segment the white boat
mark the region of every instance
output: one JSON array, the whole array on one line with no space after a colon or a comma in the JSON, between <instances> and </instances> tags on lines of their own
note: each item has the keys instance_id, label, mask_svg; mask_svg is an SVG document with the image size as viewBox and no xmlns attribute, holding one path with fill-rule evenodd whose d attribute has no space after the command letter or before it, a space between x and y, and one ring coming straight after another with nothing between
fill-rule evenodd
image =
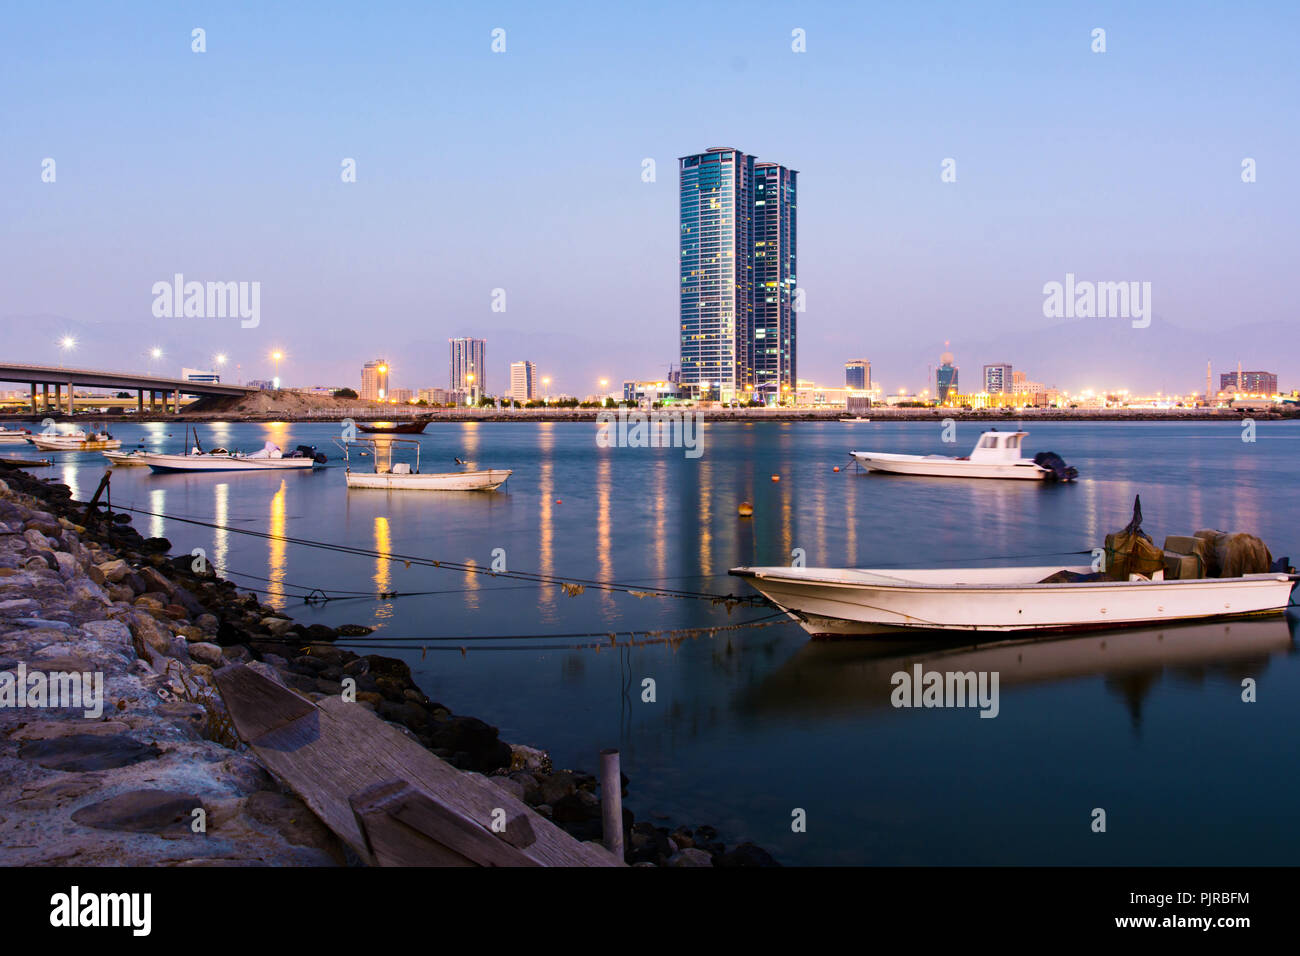
<instances>
[{"instance_id":1,"label":"white boat","mask_svg":"<svg viewBox=\"0 0 1300 956\"><path fill-rule=\"evenodd\" d=\"M870 418L856 417L845 417L839 419L839 422L844 423L868 423L872 420Z\"/></svg>"},{"instance_id":2,"label":"white boat","mask_svg":"<svg viewBox=\"0 0 1300 956\"><path fill-rule=\"evenodd\" d=\"M1033 460L1022 457L1021 445L1027 431L1003 432L991 430L983 433L969 456L911 455L874 452L851 452L852 457L871 471L899 474L952 477L1071 481L1077 476L1077 470L1068 466L1053 452L1041 452Z\"/></svg>"},{"instance_id":3,"label":"white boat","mask_svg":"<svg viewBox=\"0 0 1300 956\"><path fill-rule=\"evenodd\" d=\"M75 432L66 434L34 434L27 437L27 441L43 451L87 451L116 449L121 447L121 441L114 438L106 432Z\"/></svg>"},{"instance_id":4,"label":"white boat","mask_svg":"<svg viewBox=\"0 0 1300 956\"><path fill-rule=\"evenodd\" d=\"M379 440L359 439L352 442L336 442L344 451L347 487L390 490L473 491L493 491L501 487L513 472L507 469L471 470L454 472L426 473L420 471L420 442L409 439L392 438ZM371 471L351 471L349 445L363 445L369 448L373 466ZM393 452L403 446L414 446L415 456L414 468L409 462L393 462Z\"/></svg>"},{"instance_id":5,"label":"white boat","mask_svg":"<svg viewBox=\"0 0 1300 956\"><path fill-rule=\"evenodd\" d=\"M1104 580L1040 583L1061 570L1060 566L966 569L882 570L784 567L778 566L731 569L815 636L859 635L911 630L982 632L1052 631L1114 628L1134 625L1272 614L1283 612L1291 598L1294 576L1281 573L1250 574L1234 578ZM1086 576L1091 567L1063 569Z\"/></svg>"},{"instance_id":6,"label":"white boat","mask_svg":"<svg viewBox=\"0 0 1300 956\"><path fill-rule=\"evenodd\" d=\"M145 452L138 449L130 452L114 451L106 451L102 452L103 457L107 459L115 466L144 466L148 464L144 459Z\"/></svg>"},{"instance_id":7,"label":"white boat","mask_svg":"<svg viewBox=\"0 0 1300 956\"><path fill-rule=\"evenodd\" d=\"M29 431L22 429L11 429L0 427L0 444L19 444L26 443L31 436Z\"/></svg>"},{"instance_id":8,"label":"white boat","mask_svg":"<svg viewBox=\"0 0 1300 956\"><path fill-rule=\"evenodd\" d=\"M310 470L316 465L325 461L325 456L316 454L314 447L300 445L293 453L286 454L275 444L269 441L258 451L246 454L219 448L204 452L198 444L196 431L194 445L188 454L168 454L149 452L138 452L139 463L147 465L155 472L236 471L252 472L257 471Z\"/></svg>"}]
</instances>

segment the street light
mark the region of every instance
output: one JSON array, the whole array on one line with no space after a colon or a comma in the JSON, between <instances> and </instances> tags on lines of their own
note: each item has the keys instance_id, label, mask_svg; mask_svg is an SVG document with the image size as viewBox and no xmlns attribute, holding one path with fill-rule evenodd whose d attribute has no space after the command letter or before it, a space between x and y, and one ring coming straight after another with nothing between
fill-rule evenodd
<instances>
[{"instance_id":1,"label":"street light","mask_svg":"<svg viewBox=\"0 0 1300 956\"><path fill-rule=\"evenodd\" d=\"M60 358L60 367L63 368L63 354L72 350L76 344L76 340L70 335L65 335L60 342L60 347L61 351Z\"/></svg>"},{"instance_id":2,"label":"street light","mask_svg":"<svg viewBox=\"0 0 1300 956\"><path fill-rule=\"evenodd\" d=\"M273 380L273 386L277 391L280 387L279 364L284 355L279 349L272 353L271 357L275 363L275 374Z\"/></svg>"},{"instance_id":3,"label":"street light","mask_svg":"<svg viewBox=\"0 0 1300 956\"><path fill-rule=\"evenodd\" d=\"M549 405L549 385L552 380L548 377L543 377L542 382L544 389L545 397L544 402Z\"/></svg>"}]
</instances>

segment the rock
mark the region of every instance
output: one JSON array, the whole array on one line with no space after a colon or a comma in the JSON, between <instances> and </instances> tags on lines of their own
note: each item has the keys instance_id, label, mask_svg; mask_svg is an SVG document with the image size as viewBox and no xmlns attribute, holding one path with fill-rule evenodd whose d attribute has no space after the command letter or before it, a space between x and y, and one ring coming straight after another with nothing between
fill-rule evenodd
<instances>
[{"instance_id":1,"label":"rock","mask_svg":"<svg viewBox=\"0 0 1300 956\"><path fill-rule=\"evenodd\" d=\"M366 626L350 624L345 624L335 629L338 636L349 637L364 636L373 632L374 628Z\"/></svg>"},{"instance_id":2,"label":"rock","mask_svg":"<svg viewBox=\"0 0 1300 956\"><path fill-rule=\"evenodd\" d=\"M544 774L552 773L552 762L550 756L546 751L524 745L511 745L511 754L510 767L511 771L522 770Z\"/></svg>"},{"instance_id":3,"label":"rock","mask_svg":"<svg viewBox=\"0 0 1300 956\"><path fill-rule=\"evenodd\" d=\"M761 867L775 867L781 865L765 851L749 842L741 844L718 859L716 865L722 867L756 866Z\"/></svg>"},{"instance_id":4,"label":"rock","mask_svg":"<svg viewBox=\"0 0 1300 956\"><path fill-rule=\"evenodd\" d=\"M82 825L103 829L183 835L190 833L193 810L203 808L202 800L194 794L161 790L132 790L82 808L72 814L72 820Z\"/></svg>"},{"instance_id":5,"label":"rock","mask_svg":"<svg viewBox=\"0 0 1300 956\"><path fill-rule=\"evenodd\" d=\"M671 833L670 838L679 848L686 849L693 848L695 844L691 831L685 827L679 827Z\"/></svg>"},{"instance_id":6,"label":"rock","mask_svg":"<svg viewBox=\"0 0 1300 956\"><path fill-rule=\"evenodd\" d=\"M216 633L219 627L219 622L216 616L210 613L201 613L194 621L195 626L207 633Z\"/></svg>"},{"instance_id":7,"label":"rock","mask_svg":"<svg viewBox=\"0 0 1300 956\"><path fill-rule=\"evenodd\" d=\"M259 626L273 635L278 637L282 636L292 628L294 622L288 619L272 617L265 617L259 620Z\"/></svg>"},{"instance_id":8,"label":"rock","mask_svg":"<svg viewBox=\"0 0 1300 956\"><path fill-rule=\"evenodd\" d=\"M145 608L153 608L161 611L166 605L162 597L157 592L140 594L134 601L135 606Z\"/></svg>"},{"instance_id":9,"label":"rock","mask_svg":"<svg viewBox=\"0 0 1300 956\"><path fill-rule=\"evenodd\" d=\"M713 866L712 858L704 851L692 848L681 849L668 860L669 867L709 867Z\"/></svg>"},{"instance_id":10,"label":"rock","mask_svg":"<svg viewBox=\"0 0 1300 956\"><path fill-rule=\"evenodd\" d=\"M176 591L175 585L169 580L152 567L145 567L139 573L146 586L146 593L159 592L171 597Z\"/></svg>"},{"instance_id":11,"label":"rock","mask_svg":"<svg viewBox=\"0 0 1300 956\"><path fill-rule=\"evenodd\" d=\"M134 637L144 645L160 653L166 653L171 643L171 633L152 617L142 613L134 613L131 617L130 628Z\"/></svg>"},{"instance_id":12,"label":"rock","mask_svg":"<svg viewBox=\"0 0 1300 956\"><path fill-rule=\"evenodd\" d=\"M523 801L525 796L525 786L522 782L507 776L491 776L487 778L493 784L510 793L518 799Z\"/></svg>"},{"instance_id":13,"label":"rock","mask_svg":"<svg viewBox=\"0 0 1300 956\"><path fill-rule=\"evenodd\" d=\"M19 757L30 760L47 769L72 772L111 769L158 758L163 752L154 744L144 744L124 734L108 735L75 734L56 739L24 742L19 749Z\"/></svg>"},{"instance_id":14,"label":"rock","mask_svg":"<svg viewBox=\"0 0 1300 956\"><path fill-rule=\"evenodd\" d=\"M577 790L571 771L559 771L540 779L540 792L543 803L553 805L563 798L573 793Z\"/></svg>"}]
</instances>

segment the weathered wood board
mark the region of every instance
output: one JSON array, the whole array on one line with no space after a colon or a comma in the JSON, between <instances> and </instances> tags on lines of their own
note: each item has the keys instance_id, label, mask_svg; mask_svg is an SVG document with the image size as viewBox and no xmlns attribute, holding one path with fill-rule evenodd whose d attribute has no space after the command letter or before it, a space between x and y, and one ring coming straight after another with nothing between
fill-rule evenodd
<instances>
[{"instance_id":1,"label":"weathered wood board","mask_svg":"<svg viewBox=\"0 0 1300 956\"><path fill-rule=\"evenodd\" d=\"M383 865L482 865L621 866L623 862L600 846L578 841L485 777L457 770L358 703L330 697L316 704L242 664L224 667L214 676L236 729L262 761L367 863ZM507 832L493 833L494 811L503 811Z\"/></svg>"}]
</instances>

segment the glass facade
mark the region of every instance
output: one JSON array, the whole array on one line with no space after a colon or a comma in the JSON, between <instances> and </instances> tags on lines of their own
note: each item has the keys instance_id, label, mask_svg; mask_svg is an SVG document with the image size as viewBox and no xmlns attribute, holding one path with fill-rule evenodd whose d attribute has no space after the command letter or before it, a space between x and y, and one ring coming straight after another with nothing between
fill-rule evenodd
<instances>
[{"instance_id":1,"label":"glass facade","mask_svg":"<svg viewBox=\"0 0 1300 956\"><path fill-rule=\"evenodd\" d=\"M870 362L864 360L855 360L845 364L845 387L853 390L868 390L871 386Z\"/></svg>"},{"instance_id":2,"label":"glass facade","mask_svg":"<svg viewBox=\"0 0 1300 956\"><path fill-rule=\"evenodd\" d=\"M680 292L681 382L715 398L728 400L751 387L751 325L753 317L753 198L754 158L736 149L717 148L680 159Z\"/></svg>"},{"instance_id":3,"label":"glass facade","mask_svg":"<svg viewBox=\"0 0 1300 956\"><path fill-rule=\"evenodd\" d=\"M752 382L757 397L770 403L778 400L784 386L793 391L796 383L796 315L794 308L796 281L796 190L797 172L773 163L758 163L755 167L754 205L754 279L755 295L752 346Z\"/></svg>"},{"instance_id":4,"label":"glass facade","mask_svg":"<svg viewBox=\"0 0 1300 956\"><path fill-rule=\"evenodd\" d=\"M486 394L486 340L474 338L449 338L450 352L449 385L450 390L464 392L470 395L472 401L477 401L478 396Z\"/></svg>"},{"instance_id":5,"label":"glass facade","mask_svg":"<svg viewBox=\"0 0 1300 956\"><path fill-rule=\"evenodd\" d=\"M942 402L946 401L950 393L955 394L959 393L959 384L958 369L950 363L940 364L936 372L936 389L938 400Z\"/></svg>"}]
</instances>

